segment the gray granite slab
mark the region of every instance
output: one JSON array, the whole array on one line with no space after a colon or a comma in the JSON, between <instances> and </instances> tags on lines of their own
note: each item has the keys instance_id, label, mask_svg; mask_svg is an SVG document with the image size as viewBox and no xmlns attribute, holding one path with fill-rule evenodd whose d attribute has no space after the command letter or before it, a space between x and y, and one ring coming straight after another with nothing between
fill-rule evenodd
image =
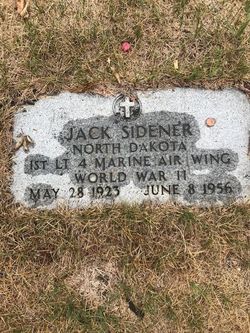
<instances>
[{"instance_id":1,"label":"gray granite slab","mask_svg":"<svg viewBox=\"0 0 250 333\"><path fill-rule=\"evenodd\" d=\"M89 205L116 202L138 203L148 200L155 202L172 201L190 205L226 204L235 201L245 201L250 199L250 158L249 154L250 108L248 99L244 94L236 90L213 91L207 90L177 88L172 90L137 92L137 95L128 97L123 95L104 97L96 95L65 93L55 96L43 98L33 105L23 106L15 116L14 139L18 141L21 135L28 135L35 143L27 153L20 147L13 159L13 179L12 190L15 200L30 207L45 208L53 208L64 203L71 207L84 207Z\"/></svg>"}]
</instances>

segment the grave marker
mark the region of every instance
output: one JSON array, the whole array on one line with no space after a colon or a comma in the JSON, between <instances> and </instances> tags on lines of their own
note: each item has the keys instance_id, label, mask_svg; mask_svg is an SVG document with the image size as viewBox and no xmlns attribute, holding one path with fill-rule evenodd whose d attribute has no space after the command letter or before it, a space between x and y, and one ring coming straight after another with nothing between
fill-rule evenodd
<instances>
[{"instance_id":1,"label":"grave marker","mask_svg":"<svg viewBox=\"0 0 250 333\"><path fill-rule=\"evenodd\" d=\"M248 200L250 196L250 172L249 143L250 115L249 102L244 94L236 90L212 91L179 88L175 90L138 92L136 96L103 97L84 94L63 93L57 96L47 97L30 106L25 106L16 114L15 121L14 138L18 141L18 135L22 133L29 136L35 143L28 153L19 148L14 159L14 176L12 191L16 201L31 207L52 208L64 203L72 207L83 207L95 203L126 202L133 203L148 200L156 202L174 201L186 204L209 204Z\"/></svg>"}]
</instances>

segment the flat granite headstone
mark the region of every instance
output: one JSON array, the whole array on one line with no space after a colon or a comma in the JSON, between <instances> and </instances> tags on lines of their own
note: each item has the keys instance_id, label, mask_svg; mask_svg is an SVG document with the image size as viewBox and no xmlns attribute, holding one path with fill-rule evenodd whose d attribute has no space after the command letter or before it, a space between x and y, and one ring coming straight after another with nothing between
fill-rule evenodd
<instances>
[{"instance_id":1,"label":"flat granite headstone","mask_svg":"<svg viewBox=\"0 0 250 333\"><path fill-rule=\"evenodd\" d=\"M22 107L15 117L14 138L17 142L21 135L29 136L35 144L27 153L20 147L14 158L14 177L12 189L15 200L30 207L53 208L60 204L65 204L71 207L84 207L95 203L124 202L133 203L148 200L159 202L173 201L188 204L207 205L217 203L230 203L234 201L244 201L250 199L250 108L248 99L244 94L236 90L215 91L177 88L172 90L137 92L136 96L128 96L102 97L98 95L65 93L39 100L33 105Z\"/></svg>"}]
</instances>

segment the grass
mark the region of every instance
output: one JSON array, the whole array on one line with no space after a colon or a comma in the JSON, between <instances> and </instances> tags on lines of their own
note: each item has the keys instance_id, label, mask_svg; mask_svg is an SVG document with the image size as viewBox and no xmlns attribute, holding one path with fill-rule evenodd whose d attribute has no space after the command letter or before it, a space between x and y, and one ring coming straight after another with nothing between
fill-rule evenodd
<instances>
[{"instance_id":1,"label":"grass","mask_svg":"<svg viewBox=\"0 0 250 333\"><path fill-rule=\"evenodd\" d=\"M0 95L2 101L10 100L19 101L25 99L31 99L45 93L66 89L78 90L95 89L107 92L129 88L161 87L169 85L200 85L213 87L230 86L237 84L241 87L249 78L249 58L250 54L249 43L249 1L216 1L182 0L168 1L158 0L152 1L146 0L136 1L128 0L88 1L78 0L72 1L60 0L49 2L34 0L30 5L28 18L21 18L16 14L11 1L3 0L0 5L1 44L0 69ZM120 51L120 42L128 39L133 45L133 51L126 55ZM115 76L108 63L108 58L122 80L119 86ZM177 59L178 69L173 66Z\"/></svg>"},{"instance_id":2,"label":"grass","mask_svg":"<svg viewBox=\"0 0 250 333\"><path fill-rule=\"evenodd\" d=\"M61 210L48 212L38 212L14 207L2 221L0 231L2 236L0 261L1 267L0 289L2 297L0 315L3 332L21 331L56 332L135 332L247 332L249 328L248 313L249 281L249 252L248 233L250 214L249 205L204 209L179 207L180 206L146 206L142 208L137 206L120 206L74 211Z\"/></svg>"},{"instance_id":3,"label":"grass","mask_svg":"<svg viewBox=\"0 0 250 333\"><path fill-rule=\"evenodd\" d=\"M2 0L0 4L0 242L0 332L79 332L100 333L139 332L159 333L210 332L221 333L249 331L249 232L250 204L208 208L188 208L174 205L152 206L115 206L72 211L61 208L50 212L25 209L15 203L9 190L13 152L12 129L13 116L20 104L33 101L43 95L65 90L94 92L109 94L119 91L174 86L198 86L214 88L238 87L249 93L249 29L250 1L179 0L171 1L156 0L50 1L33 0L29 7L29 18L20 18L9 0ZM132 52L125 54L120 51L120 42L128 39L133 45ZM122 83L118 83L114 71L119 75Z\"/></svg>"}]
</instances>

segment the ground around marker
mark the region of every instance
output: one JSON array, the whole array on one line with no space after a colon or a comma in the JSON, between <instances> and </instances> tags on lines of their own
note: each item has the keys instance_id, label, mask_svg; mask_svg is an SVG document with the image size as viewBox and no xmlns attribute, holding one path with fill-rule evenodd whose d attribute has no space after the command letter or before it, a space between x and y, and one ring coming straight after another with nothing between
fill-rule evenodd
<instances>
[{"instance_id":1,"label":"ground around marker","mask_svg":"<svg viewBox=\"0 0 250 333\"><path fill-rule=\"evenodd\" d=\"M14 202L11 185L15 145L13 141L14 117L22 105L32 105L43 97L64 92L97 93L105 97L122 93L130 96L133 91L179 87L196 87L217 89L234 87L249 95L249 1L169 1L129 0L79 1L30 1L23 17L16 12L12 1L2 0L0 6L0 246L0 332L86 332L90 333L137 332L143 333L174 332L211 332L218 333L239 332L244 333L249 330L249 231L250 209L249 203L209 208L186 207L179 205L118 205L99 208L93 207L83 210L70 210L63 208L47 211L26 208ZM27 133L22 133L24 146L19 149L33 149ZM130 52L121 52L121 44L125 40L131 44ZM214 131L220 124L216 117L216 124L206 129Z\"/></svg>"}]
</instances>

